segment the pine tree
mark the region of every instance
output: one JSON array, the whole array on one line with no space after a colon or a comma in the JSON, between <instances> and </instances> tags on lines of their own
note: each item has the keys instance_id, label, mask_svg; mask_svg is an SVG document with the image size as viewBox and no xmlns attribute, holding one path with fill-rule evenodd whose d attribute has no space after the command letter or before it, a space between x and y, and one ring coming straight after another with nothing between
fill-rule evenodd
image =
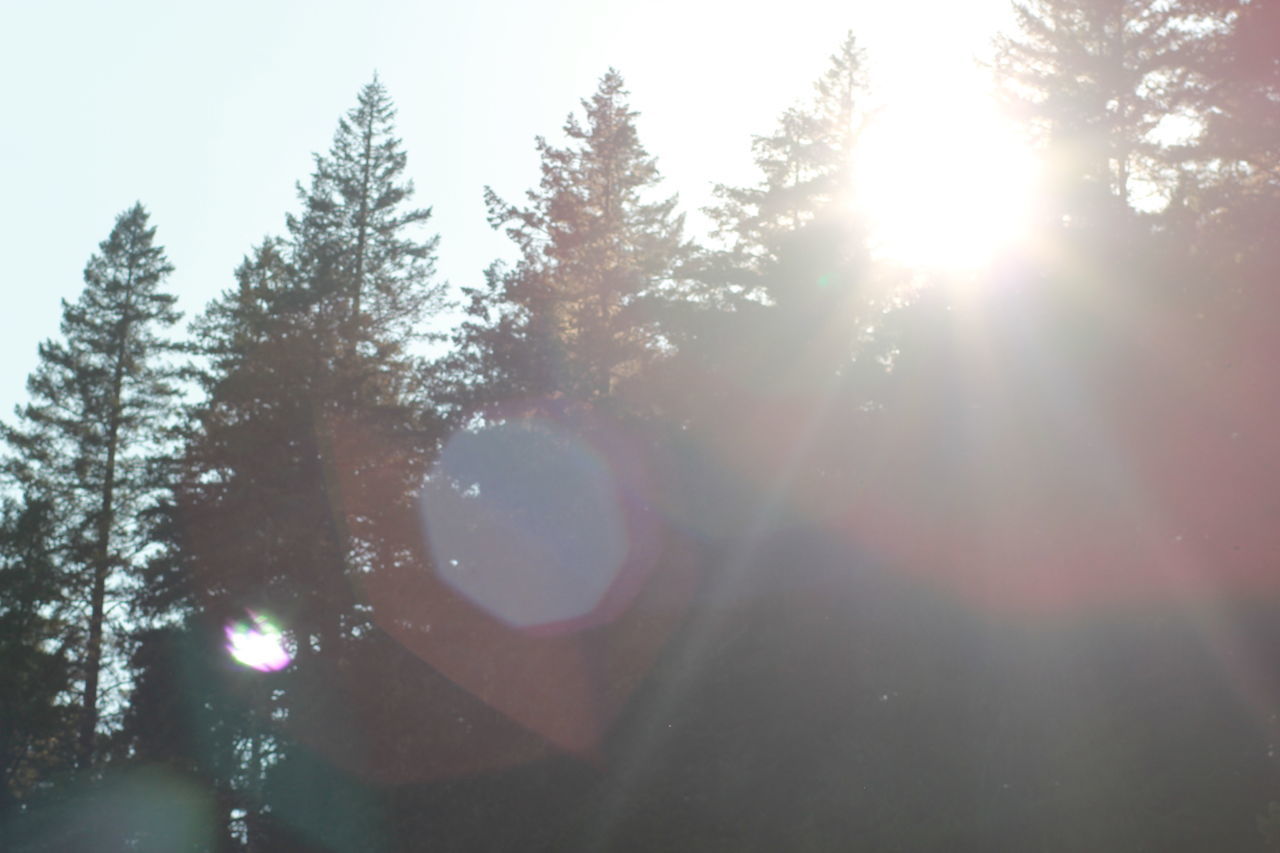
<instances>
[{"instance_id":1,"label":"pine tree","mask_svg":"<svg viewBox=\"0 0 1280 853\"><path fill-rule=\"evenodd\" d=\"M1147 0L1031 0L1015 4L1017 32L998 38L995 68L1007 107L1030 125L1045 145L1050 168L1051 216L1077 222L1102 216L1106 222L1130 205L1152 206L1152 195L1168 194L1161 124L1187 105L1190 52L1206 33L1205 20L1185 2L1152 3Z\"/></svg>"},{"instance_id":2,"label":"pine tree","mask_svg":"<svg viewBox=\"0 0 1280 853\"><path fill-rule=\"evenodd\" d=\"M169 750L211 780L224 806L237 809L251 845L258 845L269 806L262 802L266 754L285 755L296 727L323 727L335 704L317 698L377 631L361 591L365 580L406 558L402 523L439 430L424 394L424 372L416 346L431 335L428 312L443 301L432 271L437 238L421 233L430 213L412 206L413 186L404 176L407 160L394 133L392 102L377 80L362 88L357 104L339 123L330 151L317 157L312 180L299 190L302 210L289 218L287 235L260 242L237 269L236 283L211 304L195 326L202 360L196 372L206 398L193 408L180 473L166 517L164 552L150 564L146 612L158 622L183 621L178 634L151 633L137 661L149 715L165 715L164 686L178 677L165 643L204 641L250 611L270 616L285 632L296 664L263 687L263 672L221 683L227 697L212 691L194 731L209 731L203 753L183 758L182 729L166 742L135 726L134 748ZM227 766L225 758L254 756L241 766ZM346 730L334 742L356 737Z\"/></svg>"},{"instance_id":3,"label":"pine tree","mask_svg":"<svg viewBox=\"0 0 1280 853\"><path fill-rule=\"evenodd\" d=\"M410 207L413 185L402 177L407 160L393 132L391 102L377 80L363 88L356 107L341 120L330 153L318 157L310 187L300 190L303 214L288 219L289 238L265 240L237 270L238 285L212 303L198 327L208 361L201 378L208 399L197 408L177 501L179 546L157 571L172 578L203 606L232 617L246 608L264 608L277 614L298 633L300 654L309 654L314 643L333 653L369 619L356 615L352 575L372 570L383 518L344 513L343 496L370 486L393 454L420 458L431 449L437 425L422 398L421 369L413 345L427 336L428 310L441 305L441 287L431 279L437 238L418 235L430 212ZM393 513L412 491L414 465L397 468L397 485L379 484L401 494L385 510ZM367 439L350 458L334 444L355 424Z\"/></svg>"},{"instance_id":4,"label":"pine tree","mask_svg":"<svg viewBox=\"0 0 1280 853\"><path fill-rule=\"evenodd\" d=\"M1181 235L1182 241L1196 242L1208 234L1215 239L1225 238L1236 245L1223 254L1266 252L1272 242L1273 223L1280 212L1280 56L1274 45L1280 36L1280 4L1272 0L1204 0L1196 5L1206 9L1206 34L1191 58L1194 88L1192 109L1202 128L1198 138L1184 150L1187 160L1181 172L1184 208L1192 230Z\"/></svg>"},{"instance_id":5,"label":"pine tree","mask_svg":"<svg viewBox=\"0 0 1280 853\"><path fill-rule=\"evenodd\" d=\"M408 160L394 131L395 110L386 90L376 77L360 91L356 106L341 120L327 156L316 155L310 187L297 189L304 208L301 215L288 217L293 262L312 297L340 324L340 335L350 349L371 348L382 359L401 354L405 345L427 335L421 323L426 312L439 306L442 288L430 285L439 237L421 237L415 232L430 219L431 211L407 206L414 193L413 182L402 177Z\"/></svg>"},{"instance_id":6,"label":"pine tree","mask_svg":"<svg viewBox=\"0 0 1280 853\"><path fill-rule=\"evenodd\" d=\"M798 233L832 226L830 220L838 220L855 253L864 239L851 209L856 188L853 178L854 151L860 132L871 117L865 101L867 90L864 53L850 32L831 58L810 102L784 111L774 134L754 138L755 163L761 174L759 184L747 187L716 186L716 194L722 201L709 211L717 225L717 236L729 244L729 253L721 259L738 272L736 280L747 294L762 295L768 301L785 304L802 285L789 287L786 274L804 249L796 244Z\"/></svg>"},{"instance_id":7,"label":"pine tree","mask_svg":"<svg viewBox=\"0 0 1280 853\"><path fill-rule=\"evenodd\" d=\"M47 503L6 501L0 508L0 825L6 823L14 806L52 770L66 764L70 757L75 723L62 697L70 688L70 674L62 645L60 576L53 548L52 509Z\"/></svg>"},{"instance_id":8,"label":"pine tree","mask_svg":"<svg viewBox=\"0 0 1280 853\"><path fill-rule=\"evenodd\" d=\"M1213 146L1214 153L1227 160L1246 163L1272 183L1280 182L1280 52L1276 47L1276 39L1280 37L1280 5L1274 0L1220 0L1211 6L1222 25L1200 67L1210 83L1204 107L1207 113L1206 141Z\"/></svg>"},{"instance_id":9,"label":"pine tree","mask_svg":"<svg viewBox=\"0 0 1280 853\"><path fill-rule=\"evenodd\" d=\"M582 402L597 402L615 396L663 355L665 345L657 318L677 291L673 279L686 250L682 237L683 218L675 214L676 198L652 198L660 180L656 162L640 143L621 74L611 69L604 75L591 99L582 101L586 121L570 114L563 128L569 145L557 148L541 137L536 141L542 164L541 186L528 192L529 207L508 204L490 189L485 192L491 225L503 227L520 251L520 260L511 268L496 264L487 271L485 287L469 289L469 317L457 339L460 355L452 366L484 398L488 394L510 397L559 395Z\"/></svg>"},{"instance_id":10,"label":"pine tree","mask_svg":"<svg viewBox=\"0 0 1280 853\"><path fill-rule=\"evenodd\" d=\"M18 424L2 432L9 451L4 465L25 491L53 507L66 594L84 613L74 626L84 704L76 759L83 768L94 762L104 700L103 675L116 667L112 644L119 639L119 616L108 616L109 605L120 599L147 543L140 516L166 484L167 472L161 455L176 401L175 372L168 358L177 348L163 335L179 318L172 296L161 288L172 271L143 207L138 203L118 217L112 232L84 269L85 288L76 303L63 303L62 340L41 344L39 365L28 381L29 403L18 409Z\"/></svg>"},{"instance_id":11,"label":"pine tree","mask_svg":"<svg viewBox=\"0 0 1280 853\"><path fill-rule=\"evenodd\" d=\"M783 384L803 380L791 367L828 374L852 358L856 300L865 295L869 264L866 232L855 211L856 185L853 176L855 150L860 133L872 117L866 103L865 56L852 34L847 35L817 83L812 101L785 111L773 135L756 137L753 146L761 180L751 187L716 187L720 203L709 210L725 248L706 258L702 279L736 293L737 323L748 322L758 327L748 336L757 352L774 366L763 375L784 369ZM814 357L827 367L811 363Z\"/></svg>"},{"instance_id":12,"label":"pine tree","mask_svg":"<svg viewBox=\"0 0 1280 853\"><path fill-rule=\"evenodd\" d=\"M768 493L749 494L725 481L715 502L733 522L717 525L740 542L749 541L741 526L757 524L752 515L770 510L787 489L804 489L816 501L836 474L823 446L847 461L846 411L862 402L850 389L860 347L860 331L875 308L866 230L856 211L855 153L861 132L871 119L863 51L850 33L840 43L808 99L783 113L773 134L753 139L758 181L744 187L717 186L718 204L707 211L716 225L717 248L700 254L690 268L699 285L698 298L687 302L671 326L676 353L664 375L665 394L685 434L719 446L734 446L746 479L771 484Z\"/></svg>"}]
</instances>

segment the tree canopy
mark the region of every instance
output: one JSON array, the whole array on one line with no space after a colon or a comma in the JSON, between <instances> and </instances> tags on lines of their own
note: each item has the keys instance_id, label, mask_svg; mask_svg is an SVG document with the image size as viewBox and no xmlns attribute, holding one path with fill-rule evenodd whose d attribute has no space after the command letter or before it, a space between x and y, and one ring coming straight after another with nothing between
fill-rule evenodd
<instances>
[{"instance_id":1,"label":"tree canopy","mask_svg":"<svg viewBox=\"0 0 1280 853\"><path fill-rule=\"evenodd\" d=\"M1276 735L1280 528L1275 523L1278 220L1276 3L1271 0L1024 0L995 49L993 85L1046 166L1026 238L973 268L919 266L881 254L858 166L879 116L861 36L841 39L810 90L749 144L755 170L741 184L712 183L713 205L688 221L663 179L620 71L608 69L555 137L534 139L540 178L517 202L484 188L489 225L509 238L512 255L452 287L438 280L431 208L419 206L391 95L377 77L360 89L276 234L261 238L181 338L170 278L180 281L141 204L127 209L87 263L81 297L64 304L60 337L42 344L26 402L0 429L0 846L7 850L326 851L507 850L1256 850L1280 837ZM942 117L930 138L938 159L964 162Z\"/></svg>"}]
</instances>

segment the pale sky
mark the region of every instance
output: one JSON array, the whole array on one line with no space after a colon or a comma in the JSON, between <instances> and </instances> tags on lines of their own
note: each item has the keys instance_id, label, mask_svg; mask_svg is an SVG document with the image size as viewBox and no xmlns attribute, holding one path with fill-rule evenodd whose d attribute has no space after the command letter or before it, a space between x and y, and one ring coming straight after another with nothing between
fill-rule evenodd
<instances>
[{"instance_id":1,"label":"pale sky","mask_svg":"<svg viewBox=\"0 0 1280 853\"><path fill-rule=\"evenodd\" d=\"M920 112L978 94L984 83L972 63L1007 14L1007 0L838 3L800 0L776 4L687 0L434 3L376 0L338 5L330 0L230 0L199 4L169 0L8 1L0 10L0 78L3 82L4 126L0 136L0 237L5 259L0 316L0 416L10 422L41 340L57 335L61 300L80 293L84 263L109 232L117 213L140 199L177 270L168 283L189 319L228 285L239 259L264 235L282 233L285 213L296 209L295 182L309 179L312 152L327 150L339 116L353 105L358 90L377 70L399 109L398 126L421 205L434 207L441 277L456 285L475 283L492 259L511 256L508 242L487 226L481 192L486 183L514 202L539 179L534 135L557 139L563 120L611 64L623 73L640 113L638 132L689 214L708 203L712 183L751 181L750 137L770 131L783 108L804 97L848 29L869 53L877 96L899 109Z\"/></svg>"}]
</instances>

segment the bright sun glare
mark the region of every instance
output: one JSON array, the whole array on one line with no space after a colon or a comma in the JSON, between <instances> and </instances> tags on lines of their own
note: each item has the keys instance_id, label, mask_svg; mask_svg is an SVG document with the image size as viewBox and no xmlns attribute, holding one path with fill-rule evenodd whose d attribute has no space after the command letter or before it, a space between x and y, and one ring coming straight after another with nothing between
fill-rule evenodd
<instances>
[{"instance_id":1,"label":"bright sun glare","mask_svg":"<svg viewBox=\"0 0 1280 853\"><path fill-rule=\"evenodd\" d=\"M904 6L887 19L879 53L873 55L873 89L883 105L865 129L855 169L859 208L872 230L873 246L881 258L913 267L952 272L974 271L1020 241L1026 232L1037 174L1037 159L1014 125L1000 115L991 96L991 78L973 61L1009 13L1003 3L958 4L934 2L926 10ZM917 16L926 12L935 25L922 33Z\"/></svg>"},{"instance_id":2,"label":"bright sun glare","mask_svg":"<svg viewBox=\"0 0 1280 853\"><path fill-rule=\"evenodd\" d=\"M1014 130L999 118L993 106L974 93L942 104L909 103L889 105L866 131L857 176L862 211L870 223L877 251L887 259L912 266L959 271L975 269L1018 242L1029 219L1036 160Z\"/></svg>"}]
</instances>

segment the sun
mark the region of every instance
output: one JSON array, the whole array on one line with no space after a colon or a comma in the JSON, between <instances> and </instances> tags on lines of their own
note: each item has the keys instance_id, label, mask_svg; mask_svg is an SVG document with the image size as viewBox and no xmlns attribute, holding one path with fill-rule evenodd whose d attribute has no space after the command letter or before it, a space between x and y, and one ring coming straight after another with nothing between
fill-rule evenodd
<instances>
[{"instance_id":1,"label":"sun","mask_svg":"<svg viewBox=\"0 0 1280 853\"><path fill-rule=\"evenodd\" d=\"M925 98L909 98L888 103L865 130L854 170L859 211L871 229L873 247L880 257L911 267L950 272L975 271L1018 243L1027 231L1037 173L1037 159L1014 127L1000 117L994 105L979 93L957 87Z\"/></svg>"}]
</instances>

